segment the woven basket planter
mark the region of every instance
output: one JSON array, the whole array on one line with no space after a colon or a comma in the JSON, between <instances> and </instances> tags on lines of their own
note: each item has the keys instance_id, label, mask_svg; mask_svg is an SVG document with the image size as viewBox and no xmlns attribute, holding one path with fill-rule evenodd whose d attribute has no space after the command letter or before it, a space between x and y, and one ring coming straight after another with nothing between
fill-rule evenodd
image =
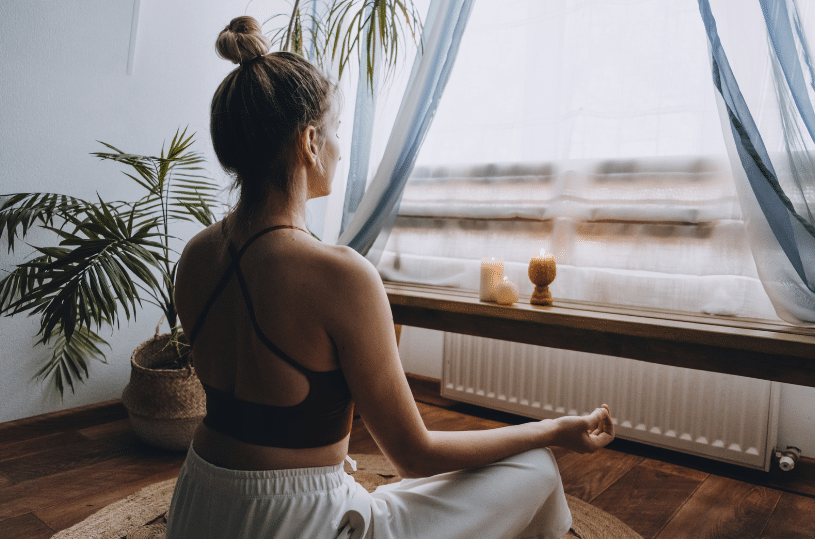
<instances>
[{"instance_id":1,"label":"woven basket planter","mask_svg":"<svg viewBox=\"0 0 815 539\"><path fill-rule=\"evenodd\" d=\"M192 367L179 369L155 369L171 359L174 353L172 347L166 347L171 337L169 333L149 339L136 348L131 357L131 376L122 396L123 403L128 412L133 429L139 438L151 445L175 451L186 451L190 445L195 431L205 414L205 396L203 388Z\"/></svg>"}]
</instances>

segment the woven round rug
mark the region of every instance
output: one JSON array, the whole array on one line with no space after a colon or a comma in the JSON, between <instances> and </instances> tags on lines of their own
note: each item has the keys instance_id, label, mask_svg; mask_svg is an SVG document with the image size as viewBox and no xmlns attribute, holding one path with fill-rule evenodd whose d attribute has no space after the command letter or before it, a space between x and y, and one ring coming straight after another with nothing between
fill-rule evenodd
<instances>
[{"instance_id":1,"label":"woven round rug","mask_svg":"<svg viewBox=\"0 0 815 539\"><path fill-rule=\"evenodd\" d=\"M81 522L54 535L50 539L165 539L166 512L170 504L176 480L172 479L148 486L128 497L105 507ZM613 516L579 499L567 494L566 498L573 517L572 532L582 539L643 539L640 535ZM351 455L357 464L357 472L349 472L367 491L372 492L379 486L401 480L388 460L383 455Z\"/></svg>"}]
</instances>

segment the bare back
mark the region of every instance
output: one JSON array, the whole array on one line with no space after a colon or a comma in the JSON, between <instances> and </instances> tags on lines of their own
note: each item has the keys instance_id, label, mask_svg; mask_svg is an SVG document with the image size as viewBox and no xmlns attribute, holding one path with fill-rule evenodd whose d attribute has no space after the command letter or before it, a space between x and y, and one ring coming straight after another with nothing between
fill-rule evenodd
<instances>
[{"instance_id":1,"label":"bare back","mask_svg":"<svg viewBox=\"0 0 815 539\"><path fill-rule=\"evenodd\" d=\"M337 248L324 246L302 231L294 229L280 229L265 234L248 246L240 261L240 267L258 326L264 335L287 355L307 369L314 371L331 371L339 368L336 346L326 330L322 314L326 312L325 279L326 262ZM253 326L246 297L241 290L238 278L233 274L212 304L197 333L193 348L194 362L197 374L204 384L248 402L279 407L293 406L302 401L309 392L309 382L303 374L280 358L264 344ZM180 260L176 282L176 304L185 334L190 335L222 277L229 272L233 258L228 249L229 242L239 249L252 234L232 234L218 223L203 231L189 242ZM276 469L330 465L341 461L346 454L348 439L323 447L300 449L267 447L241 442L202 425L196 433L194 443L197 453L214 464L235 469Z\"/></svg>"}]
</instances>

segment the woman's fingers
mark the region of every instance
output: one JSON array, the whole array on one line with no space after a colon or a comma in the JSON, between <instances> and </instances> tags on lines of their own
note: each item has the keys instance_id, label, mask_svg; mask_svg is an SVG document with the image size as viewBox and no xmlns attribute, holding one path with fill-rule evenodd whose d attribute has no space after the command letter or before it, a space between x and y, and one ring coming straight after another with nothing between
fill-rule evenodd
<instances>
[{"instance_id":1,"label":"woman's fingers","mask_svg":"<svg viewBox=\"0 0 815 539\"><path fill-rule=\"evenodd\" d=\"M591 430L590 439L595 449L603 447L609 443L614 439L614 426L611 418L609 406L605 404L594 410L589 416L589 430Z\"/></svg>"},{"instance_id":2,"label":"woman's fingers","mask_svg":"<svg viewBox=\"0 0 815 539\"><path fill-rule=\"evenodd\" d=\"M608 405L602 405L589 414L582 416L563 416L557 420L563 428L563 439L559 445L580 453L593 452L603 447L614 439L614 428Z\"/></svg>"},{"instance_id":3,"label":"woman's fingers","mask_svg":"<svg viewBox=\"0 0 815 539\"><path fill-rule=\"evenodd\" d=\"M604 419L604 431L609 434L613 438L615 435L614 425L613 423L609 406L606 403L601 406L606 410L606 415Z\"/></svg>"},{"instance_id":4,"label":"woman's fingers","mask_svg":"<svg viewBox=\"0 0 815 539\"><path fill-rule=\"evenodd\" d=\"M590 428L592 431L601 430L601 431L605 428L606 420L610 417L609 412L607 408L600 407L595 409L589 416Z\"/></svg>"}]
</instances>

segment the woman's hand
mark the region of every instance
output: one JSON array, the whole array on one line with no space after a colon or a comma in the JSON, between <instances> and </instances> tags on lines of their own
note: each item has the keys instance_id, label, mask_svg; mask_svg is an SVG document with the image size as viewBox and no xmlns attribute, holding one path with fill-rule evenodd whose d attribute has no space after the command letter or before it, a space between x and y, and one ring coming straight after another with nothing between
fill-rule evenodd
<instances>
[{"instance_id":1,"label":"woman's hand","mask_svg":"<svg viewBox=\"0 0 815 539\"><path fill-rule=\"evenodd\" d=\"M614 439L614 427L608 405L604 404L590 414L582 416L564 416L555 420L557 431L553 444L579 453L591 453L605 446Z\"/></svg>"}]
</instances>

